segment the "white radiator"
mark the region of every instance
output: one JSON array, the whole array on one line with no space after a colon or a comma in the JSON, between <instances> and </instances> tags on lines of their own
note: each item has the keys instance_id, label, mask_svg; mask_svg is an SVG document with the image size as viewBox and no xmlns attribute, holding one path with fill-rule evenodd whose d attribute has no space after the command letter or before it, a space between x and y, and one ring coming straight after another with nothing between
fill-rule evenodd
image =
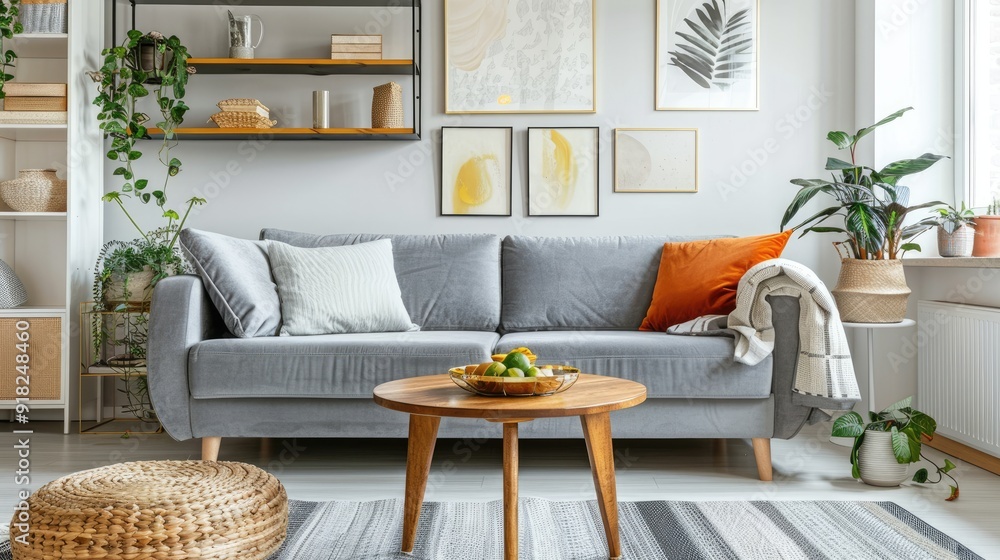
<instances>
[{"instance_id":1,"label":"white radiator","mask_svg":"<svg viewBox=\"0 0 1000 560\"><path fill-rule=\"evenodd\" d=\"M995 308L927 301L920 301L918 305L918 408L937 420L939 434L995 456L1000 456L1000 322L1000 309Z\"/></svg>"}]
</instances>

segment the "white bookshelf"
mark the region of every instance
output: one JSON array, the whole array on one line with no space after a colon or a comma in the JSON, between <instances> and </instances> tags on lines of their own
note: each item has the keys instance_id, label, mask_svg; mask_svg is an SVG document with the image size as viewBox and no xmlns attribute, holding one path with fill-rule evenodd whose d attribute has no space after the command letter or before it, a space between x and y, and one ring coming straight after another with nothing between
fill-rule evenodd
<instances>
[{"instance_id":1,"label":"white bookshelf","mask_svg":"<svg viewBox=\"0 0 1000 560\"><path fill-rule=\"evenodd\" d=\"M60 411L66 433L79 401L77 375L70 375L70 364L79 364L79 303L89 299L94 264L102 242L103 218L100 197L103 191L103 143L96 121L96 108L90 102L96 88L85 72L100 68L103 40L103 11L86 0L68 0L69 34L21 34L6 43L18 54L14 81L68 83L68 122L64 124L22 124L0 123L0 180L13 179L21 168L54 168L68 183L68 212L19 213L0 203L0 257L11 266L25 285L30 300L20 308L0 310L0 317L59 317L62 325L60 398L31 401L31 420L55 419L46 410ZM0 400L0 411L14 408L13 401Z\"/></svg>"}]
</instances>

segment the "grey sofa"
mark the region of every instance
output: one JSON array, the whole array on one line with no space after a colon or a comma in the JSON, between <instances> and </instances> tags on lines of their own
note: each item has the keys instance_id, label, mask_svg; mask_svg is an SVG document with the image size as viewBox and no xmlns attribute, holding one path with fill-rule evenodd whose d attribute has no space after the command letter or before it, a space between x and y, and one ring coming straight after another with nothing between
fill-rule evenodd
<instances>
[{"instance_id":1,"label":"grey sofa","mask_svg":"<svg viewBox=\"0 0 1000 560\"><path fill-rule=\"evenodd\" d=\"M420 332L289 337L235 338L230 335L197 276L179 276L162 280L154 290L149 336L149 386L153 404L166 431L176 439L203 438L204 458L215 458L222 437L406 437L407 416L380 408L370 400L375 385L402 377L444 373L450 366L487 361L491 354L527 345L545 362L573 364L587 372L629 378L648 387L648 400L641 406L614 414L613 435L617 438L752 438L761 479L770 479L770 438L792 438L808 419L812 409L792 404L791 390L798 346L798 299L784 297L771 299L777 340L774 354L754 368L733 362L733 340L726 337L687 337L637 331L650 302L663 243L679 239L670 237L547 238L522 236L466 235L409 236L341 235L321 236L265 229L260 238L305 247L344 245L391 236L397 276L405 305ZM521 427L521 437L556 438L581 437L580 423L568 418L534 421ZM438 437L480 437L500 429L472 420L443 419Z\"/></svg>"}]
</instances>

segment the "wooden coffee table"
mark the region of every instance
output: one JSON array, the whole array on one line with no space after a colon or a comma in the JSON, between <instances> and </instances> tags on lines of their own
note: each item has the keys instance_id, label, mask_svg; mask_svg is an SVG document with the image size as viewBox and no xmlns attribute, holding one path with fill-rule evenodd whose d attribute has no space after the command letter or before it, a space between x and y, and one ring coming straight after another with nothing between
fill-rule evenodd
<instances>
[{"instance_id":1,"label":"wooden coffee table","mask_svg":"<svg viewBox=\"0 0 1000 560\"><path fill-rule=\"evenodd\" d=\"M477 418L503 424L504 558L510 560L518 558L517 500L518 496L518 424L541 418L577 416L581 418L597 495L611 558L619 558L621 554L618 526L618 515L610 418L609 412L636 406L646 399L646 388L639 383L616 378L582 374L576 384L564 393L543 397L484 397L471 394L455 385L447 374L402 379L380 385L374 389L374 402L386 408L410 414L402 545L402 552L413 552L417 526L441 417Z\"/></svg>"}]
</instances>

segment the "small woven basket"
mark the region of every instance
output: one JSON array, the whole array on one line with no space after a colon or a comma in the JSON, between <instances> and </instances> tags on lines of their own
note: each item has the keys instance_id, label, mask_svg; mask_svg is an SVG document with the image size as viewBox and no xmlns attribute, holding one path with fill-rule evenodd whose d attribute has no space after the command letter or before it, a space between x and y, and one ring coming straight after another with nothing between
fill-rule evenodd
<instances>
[{"instance_id":1,"label":"small woven basket","mask_svg":"<svg viewBox=\"0 0 1000 560\"><path fill-rule=\"evenodd\" d=\"M898 259L886 260L843 259L837 286L832 292L837 304L842 321L854 323L899 323L905 318L908 298L911 292L907 285L902 261Z\"/></svg>"},{"instance_id":2,"label":"small woven basket","mask_svg":"<svg viewBox=\"0 0 1000 560\"><path fill-rule=\"evenodd\" d=\"M402 96L402 87L397 83L391 82L374 88L372 107L372 128L404 128L404 118Z\"/></svg>"},{"instance_id":3,"label":"small woven basket","mask_svg":"<svg viewBox=\"0 0 1000 560\"><path fill-rule=\"evenodd\" d=\"M19 19L23 27L23 33L66 33L68 29L67 24L67 0L21 0Z\"/></svg>"},{"instance_id":4,"label":"small woven basket","mask_svg":"<svg viewBox=\"0 0 1000 560\"><path fill-rule=\"evenodd\" d=\"M67 181L57 178L55 169L25 169L20 171L18 179L0 182L0 198L12 209L19 212L65 212L67 208Z\"/></svg>"},{"instance_id":5,"label":"small woven basket","mask_svg":"<svg viewBox=\"0 0 1000 560\"><path fill-rule=\"evenodd\" d=\"M56 558L94 559L139 559L264 560L280 547L286 535L289 508L285 489L275 477L254 466L234 462L156 461L123 463L76 473L45 485L29 497L27 512L16 511L10 528L13 558L19 560L38 560ZM18 524L27 528L25 545L18 537L25 534Z\"/></svg>"},{"instance_id":6,"label":"small woven basket","mask_svg":"<svg viewBox=\"0 0 1000 560\"><path fill-rule=\"evenodd\" d=\"M221 128L242 128L269 129L278 123L274 121L255 113L248 112L228 111L222 111L211 116L211 120Z\"/></svg>"},{"instance_id":7,"label":"small woven basket","mask_svg":"<svg viewBox=\"0 0 1000 560\"><path fill-rule=\"evenodd\" d=\"M256 99L246 98L232 98L220 101L217 105L221 111L246 112L256 112L260 109L269 114L269 108Z\"/></svg>"}]
</instances>

